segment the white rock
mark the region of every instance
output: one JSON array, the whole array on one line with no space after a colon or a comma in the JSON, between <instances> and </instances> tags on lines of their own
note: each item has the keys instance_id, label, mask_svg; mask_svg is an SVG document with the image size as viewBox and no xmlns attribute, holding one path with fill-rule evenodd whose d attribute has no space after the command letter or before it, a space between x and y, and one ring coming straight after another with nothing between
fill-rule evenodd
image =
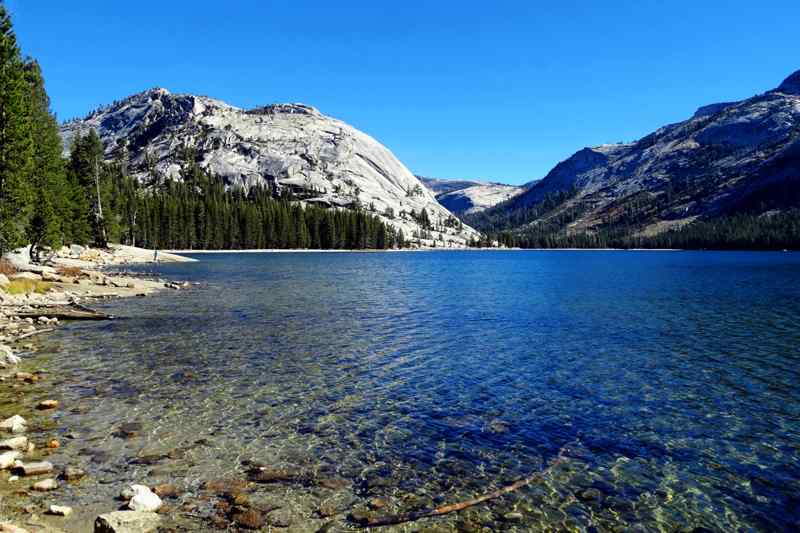
<instances>
[{"instance_id":1,"label":"white rock","mask_svg":"<svg viewBox=\"0 0 800 533\"><path fill-rule=\"evenodd\" d=\"M11 348L5 345L0 345L0 366L7 367L5 366L20 364L18 363L22 360L14 354Z\"/></svg>"},{"instance_id":2,"label":"white rock","mask_svg":"<svg viewBox=\"0 0 800 533\"><path fill-rule=\"evenodd\" d=\"M0 441L0 450L11 450L24 451L28 449L28 438L24 436L19 436Z\"/></svg>"},{"instance_id":3,"label":"white rock","mask_svg":"<svg viewBox=\"0 0 800 533\"><path fill-rule=\"evenodd\" d=\"M14 415L0 422L0 432L19 433L24 433L27 429L27 422L24 418L19 415Z\"/></svg>"},{"instance_id":4,"label":"white rock","mask_svg":"<svg viewBox=\"0 0 800 533\"><path fill-rule=\"evenodd\" d=\"M0 286L4 287L10 284L10 280L8 278L5 274L0 274Z\"/></svg>"},{"instance_id":5,"label":"white rock","mask_svg":"<svg viewBox=\"0 0 800 533\"><path fill-rule=\"evenodd\" d=\"M133 485L130 487L134 494L128 504L129 509L134 511L151 512L155 512L161 507L163 503L161 499L147 487L142 485Z\"/></svg>"},{"instance_id":6,"label":"white rock","mask_svg":"<svg viewBox=\"0 0 800 533\"><path fill-rule=\"evenodd\" d=\"M72 508L68 506L63 506L51 504L48 509L48 514L67 517L72 513Z\"/></svg>"},{"instance_id":7,"label":"white rock","mask_svg":"<svg viewBox=\"0 0 800 533\"><path fill-rule=\"evenodd\" d=\"M15 462L23 455L18 451L9 451L0 453L0 470L4 470L15 466Z\"/></svg>"},{"instance_id":8,"label":"white rock","mask_svg":"<svg viewBox=\"0 0 800 533\"><path fill-rule=\"evenodd\" d=\"M32 487L33 490L41 492L45 492L55 490L58 488L58 483L53 478L50 478L34 483Z\"/></svg>"},{"instance_id":9,"label":"white rock","mask_svg":"<svg viewBox=\"0 0 800 533\"><path fill-rule=\"evenodd\" d=\"M159 515L148 512L124 511L116 511L98 516L94 525L94 533L150 533L157 529L161 519Z\"/></svg>"}]
</instances>

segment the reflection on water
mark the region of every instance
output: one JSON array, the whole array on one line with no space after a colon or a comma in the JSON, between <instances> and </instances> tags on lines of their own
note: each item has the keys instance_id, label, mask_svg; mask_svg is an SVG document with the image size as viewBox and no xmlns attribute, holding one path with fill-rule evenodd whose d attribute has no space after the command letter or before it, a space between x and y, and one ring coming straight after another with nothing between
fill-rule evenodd
<instances>
[{"instance_id":1,"label":"reflection on water","mask_svg":"<svg viewBox=\"0 0 800 533\"><path fill-rule=\"evenodd\" d=\"M77 497L100 502L130 480L180 480L190 491L206 479L242 474L243 458L348 480L348 490L331 493L297 484L270 487L269 497L292 510L298 530L314 530L322 524L318 509L331 501L345 510L381 496L391 512L471 497L544 467L564 447L567 459L539 482L496 503L443 519L394 528L411 531L433 523L444 531L515 530L680 531L791 530L800 525L800 366L800 256L792 254L564 252L443 252L439 253L204 255L200 263L158 266L162 275L203 283L197 289L107 305L120 320L106 324L72 325L47 341L51 352L43 357L61 375L64 403L75 407L57 418L61 430L79 433L90 445L80 450L64 447L61 462L83 461L97 487ZM136 423L127 434L118 429L123 422Z\"/></svg>"}]
</instances>

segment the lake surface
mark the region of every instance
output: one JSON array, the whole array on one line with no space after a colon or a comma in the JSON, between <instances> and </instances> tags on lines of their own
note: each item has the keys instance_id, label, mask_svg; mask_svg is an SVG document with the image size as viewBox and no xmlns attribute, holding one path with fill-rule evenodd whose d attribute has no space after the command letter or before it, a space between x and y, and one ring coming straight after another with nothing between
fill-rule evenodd
<instances>
[{"instance_id":1,"label":"lake surface","mask_svg":"<svg viewBox=\"0 0 800 533\"><path fill-rule=\"evenodd\" d=\"M48 361L61 373L63 401L80 407L60 415L61 428L79 431L93 443L85 464L99 482L95 495L98 502L120 488L123 478L178 479L191 491L204 479L242 474L244 458L347 480L347 489L334 494L296 484L270 488L268 496L293 510L298 531L324 524L314 511L327 500L336 500L343 510L380 496L390 504L380 513L467 499L545 468L560 454L564 458L537 483L495 503L441 519L394 528L411 531L434 524L447 530L706 531L792 531L800 526L800 253L488 251L484 252L218 254L196 256L201 262L158 265L159 276L201 283L196 289L103 305L122 319L104 324L70 325L54 337ZM182 448L177 460L142 466L130 457ZM113 430L124 421L143 424L136 438L121 439Z\"/></svg>"}]
</instances>

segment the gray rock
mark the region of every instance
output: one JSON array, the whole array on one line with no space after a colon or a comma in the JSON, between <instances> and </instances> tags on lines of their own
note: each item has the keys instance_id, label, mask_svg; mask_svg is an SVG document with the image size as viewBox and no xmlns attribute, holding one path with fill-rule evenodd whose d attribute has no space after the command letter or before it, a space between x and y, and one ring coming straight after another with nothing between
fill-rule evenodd
<instances>
[{"instance_id":1,"label":"gray rock","mask_svg":"<svg viewBox=\"0 0 800 533\"><path fill-rule=\"evenodd\" d=\"M55 479L50 478L34 483L32 487L33 490L41 492L45 492L55 490L58 488L58 484Z\"/></svg>"},{"instance_id":2,"label":"gray rock","mask_svg":"<svg viewBox=\"0 0 800 533\"><path fill-rule=\"evenodd\" d=\"M12 450L23 451L27 450L28 446L28 441L27 437L23 436L19 436L0 441L0 450Z\"/></svg>"},{"instance_id":3,"label":"gray rock","mask_svg":"<svg viewBox=\"0 0 800 533\"><path fill-rule=\"evenodd\" d=\"M25 463L13 469L26 476L39 475L47 474L53 472L54 468L51 462L46 461L36 462Z\"/></svg>"},{"instance_id":4,"label":"gray rock","mask_svg":"<svg viewBox=\"0 0 800 533\"><path fill-rule=\"evenodd\" d=\"M77 467L67 466L64 471L62 475L63 479L67 481L76 481L85 477L86 473L85 471Z\"/></svg>"},{"instance_id":5,"label":"gray rock","mask_svg":"<svg viewBox=\"0 0 800 533\"><path fill-rule=\"evenodd\" d=\"M158 527L161 520L160 516L154 513L148 512L126 511L117 511L98 516L94 525L94 533L147 533L155 531Z\"/></svg>"},{"instance_id":6,"label":"gray rock","mask_svg":"<svg viewBox=\"0 0 800 533\"><path fill-rule=\"evenodd\" d=\"M285 528L291 526L293 521L293 516L289 510L285 509L279 509L272 512L267 515L267 523L274 527Z\"/></svg>"}]
</instances>

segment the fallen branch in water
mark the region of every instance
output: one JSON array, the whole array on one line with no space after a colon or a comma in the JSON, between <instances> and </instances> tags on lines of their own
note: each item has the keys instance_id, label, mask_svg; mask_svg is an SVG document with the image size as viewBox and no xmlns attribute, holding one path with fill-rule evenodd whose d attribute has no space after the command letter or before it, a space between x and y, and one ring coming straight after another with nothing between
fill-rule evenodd
<instances>
[{"instance_id":1,"label":"fallen branch in water","mask_svg":"<svg viewBox=\"0 0 800 533\"><path fill-rule=\"evenodd\" d=\"M16 338L17 341L34 336L40 334L55 331L55 328L45 328L47 329L42 329L27 333L21 335Z\"/></svg>"},{"instance_id":2,"label":"fallen branch in water","mask_svg":"<svg viewBox=\"0 0 800 533\"><path fill-rule=\"evenodd\" d=\"M63 320L110 320L115 317L102 313L76 303L72 303L68 305L59 305L39 307L31 311L21 311L13 314L21 318L37 318L41 316Z\"/></svg>"},{"instance_id":3,"label":"fallen branch in water","mask_svg":"<svg viewBox=\"0 0 800 533\"><path fill-rule=\"evenodd\" d=\"M435 517L463 510L500 497L524 487L541 478L551 471L564 460L564 445L556 458L546 469L516 481L504 487L471 499L452 504L441 506L436 508L379 517L362 516L356 517L350 516L350 519L357 523L360 527L376 527L392 525L415 521L425 518Z\"/></svg>"}]
</instances>

